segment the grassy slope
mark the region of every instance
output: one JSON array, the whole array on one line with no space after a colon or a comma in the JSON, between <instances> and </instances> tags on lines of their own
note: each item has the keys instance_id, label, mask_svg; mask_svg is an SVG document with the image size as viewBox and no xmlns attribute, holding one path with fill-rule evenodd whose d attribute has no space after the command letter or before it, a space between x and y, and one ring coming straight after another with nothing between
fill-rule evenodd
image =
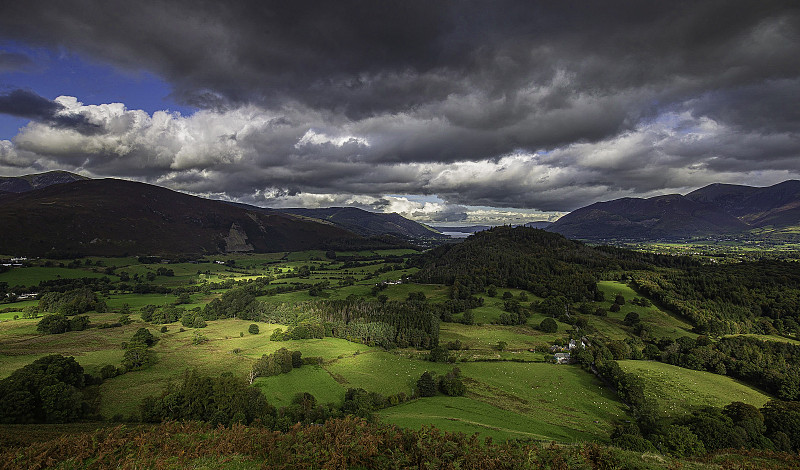
<instances>
[{"instance_id":1,"label":"grassy slope","mask_svg":"<svg viewBox=\"0 0 800 470\"><path fill-rule=\"evenodd\" d=\"M677 416L687 413L694 407L707 405L721 407L735 401L739 401L760 407L770 400L769 396L749 386L728 377L707 372L690 370L667 364L650 361L623 360L618 362L624 371L636 374L645 380L645 394L657 399L660 413L671 416Z\"/></svg>"},{"instance_id":2,"label":"grassy slope","mask_svg":"<svg viewBox=\"0 0 800 470\"><path fill-rule=\"evenodd\" d=\"M605 295L606 301L597 304L607 310L614 301L616 295L621 295L625 298L626 302L621 308L619 312L609 312L607 317L589 316L589 321L599 332L613 339L623 339L629 336L627 328L623 323L623 319L630 312L638 312L642 321L652 326L654 336L676 338L682 336L689 336L696 337L697 335L691 332L692 326L684 321L671 315L655 306L641 307L631 303L634 297L640 297L635 291L623 283L615 281L600 281L597 286Z\"/></svg>"},{"instance_id":3,"label":"grassy slope","mask_svg":"<svg viewBox=\"0 0 800 470\"><path fill-rule=\"evenodd\" d=\"M614 422L624 418L623 407L610 392L601 386L593 377L577 367L545 364L504 363L469 363L459 364L468 386L467 397L436 397L423 399L379 412L385 422L417 428L427 424L434 424L441 429L471 433L475 432L501 439L525 437L565 442L606 439Z\"/></svg>"},{"instance_id":4,"label":"grassy slope","mask_svg":"<svg viewBox=\"0 0 800 470\"><path fill-rule=\"evenodd\" d=\"M95 272L89 269L79 268L72 269L68 268L52 267L26 267L24 268L13 268L7 272L0 274L0 282L7 282L9 286L23 285L24 286L34 286L39 284L39 282L60 279L93 278L101 278L108 275L103 273ZM115 276L108 276L112 280L116 281L119 279Z\"/></svg>"}]
</instances>

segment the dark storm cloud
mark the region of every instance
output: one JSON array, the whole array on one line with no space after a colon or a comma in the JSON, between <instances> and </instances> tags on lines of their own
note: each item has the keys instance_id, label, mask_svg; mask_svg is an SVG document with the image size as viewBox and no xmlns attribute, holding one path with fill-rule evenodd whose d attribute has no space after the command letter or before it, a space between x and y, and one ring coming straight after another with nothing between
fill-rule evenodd
<instances>
[{"instance_id":1,"label":"dark storm cloud","mask_svg":"<svg viewBox=\"0 0 800 470\"><path fill-rule=\"evenodd\" d=\"M268 189L269 194L332 193L365 194L438 194L449 203L569 210L602 198L672 191L720 180L743 182L749 173L762 170L773 177L797 175L800 152L800 3L793 1L510 1L236 2L152 1L32 0L4 6L0 21L0 36L34 45L67 49L126 69L152 71L171 83L174 97L210 113L184 120L125 116L84 109L72 116L90 116L115 138L77 143L38 127L14 140L21 150L60 161L82 162L100 172L140 176L191 190L243 196ZM47 118L49 100L41 99L41 109L26 116L58 126ZM527 158L506 158L519 152Z\"/></svg>"},{"instance_id":2,"label":"dark storm cloud","mask_svg":"<svg viewBox=\"0 0 800 470\"><path fill-rule=\"evenodd\" d=\"M65 109L62 104L50 100L30 91L18 89L0 95L0 113L47 123L55 127L73 129L85 135L90 135L102 132L101 127L91 122L83 115L63 113Z\"/></svg>"},{"instance_id":3,"label":"dark storm cloud","mask_svg":"<svg viewBox=\"0 0 800 470\"><path fill-rule=\"evenodd\" d=\"M26 55L17 53L0 51L0 73L14 72L33 68L33 61Z\"/></svg>"},{"instance_id":4,"label":"dark storm cloud","mask_svg":"<svg viewBox=\"0 0 800 470\"><path fill-rule=\"evenodd\" d=\"M311 107L331 109L355 118L378 113L406 111L479 89L506 102L498 116L472 122L482 129L517 121L531 112L518 99L519 91L533 84L548 84L560 70L569 74L569 83L547 92L533 104L538 110L569 107L570 97L582 92L600 96L638 87L670 88L658 96L666 101L709 86L705 81L723 79L732 84L797 75L797 3L789 1L701 2L530 2L526 1L470 2L420 1L342 2L190 2L170 1L112 2L68 1L54 3L40 0L5 8L0 28L6 35L52 45L66 46L124 66L157 71L176 86L175 94L199 105L207 100L212 106L243 101L273 103L294 99ZM646 103L634 103L633 116L648 112ZM779 45L769 40L772 35L783 40Z\"/></svg>"}]
</instances>

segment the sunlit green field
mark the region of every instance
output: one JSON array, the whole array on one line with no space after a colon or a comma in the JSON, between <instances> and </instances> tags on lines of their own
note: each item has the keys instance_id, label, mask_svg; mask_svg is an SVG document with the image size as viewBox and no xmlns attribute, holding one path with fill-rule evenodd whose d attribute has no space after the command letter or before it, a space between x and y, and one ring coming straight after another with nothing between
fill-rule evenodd
<instances>
[{"instance_id":1,"label":"sunlit green field","mask_svg":"<svg viewBox=\"0 0 800 470\"><path fill-rule=\"evenodd\" d=\"M30 267L21 267L13 268L7 272L0 274L0 282L6 282L10 286L34 286L43 281L48 281L60 279L101 278L108 275L101 272L96 272L87 268L38 267L34 266ZM118 280L117 276L108 276L111 279ZM101 271L103 268L94 268Z\"/></svg>"},{"instance_id":2,"label":"sunlit green field","mask_svg":"<svg viewBox=\"0 0 800 470\"><path fill-rule=\"evenodd\" d=\"M634 305L631 301L636 297L642 297L626 284L615 281L600 281L597 286L605 295L605 301L596 303L608 311L608 317L600 317L592 316L588 317L591 325L601 333L613 339L623 339L630 336L629 328L624 325L623 320L628 313L635 312L639 314L641 321L652 327L653 335L657 337L665 337L676 338L682 336L696 337L697 335L691 332L691 325L684 321L660 309L656 306L644 307ZM619 312L609 312L609 308L614 301L616 295L621 295L625 298L626 302L621 308Z\"/></svg>"},{"instance_id":3,"label":"sunlit green field","mask_svg":"<svg viewBox=\"0 0 800 470\"><path fill-rule=\"evenodd\" d=\"M399 394L412 395L421 374L426 371L442 375L458 366L468 387L466 397L439 396L415 400L378 412L381 420L414 428L433 424L442 429L479 434L502 440L513 438L565 441L606 440L614 423L626 419L623 405L589 373L576 366L548 364L550 345L567 339L574 326L559 321L556 333L546 334L536 328L546 316L533 312L525 325L507 326L496 324L503 311L505 291L520 301L522 289L500 289L494 298L478 292L485 304L473 310L475 324L441 323L440 344L460 342L462 349L450 352L456 364L427 362L428 351L406 349L389 351L336 338L271 342L268 337L276 329L288 326L257 322L259 334L248 333L249 320L229 319L208 321L206 329L191 329L176 322L163 327L142 322L138 311L145 305L169 306L178 302L177 294L131 294L113 290L100 296L111 310L106 313L88 312L93 324L117 322L124 305L131 309L132 324L114 328L86 330L55 335L39 335L35 329L38 319L12 319L37 300L1 305L12 310L0 314L0 342L0 378L46 354L72 355L91 374L98 374L103 365L121 365L124 345L140 327L147 327L159 340L152 348L157 358L155 365L106 380L100 386L100 414L105 417L136 417L142 397L161 394L171 383L177 384L186 372L193 369L214 376L228 371L244 379L257 359L282 347L302 352L303 357L320 357L322 365L307 365L278 376L257 378L254 383L276 407L288 405L296 393L309 392L321 403L341 403L347 388L361 388L387 396ZM293 287L294 291L259 297L264 302L275 304L298 304L323 298L344 299L353 295L371 300L383 295L392 300L405 300L411 292L423 292L430 303L444 302L450 298L449 286L403 282L372 292L377 283L402 280L419 269L369 260L363 267L345 263L347 257L404 256L412 250L383 250L359 252L336 252L336 259L329 259L323 250L297 253L213 255L198 263L142 264L135 258L91 258L92 267L68 268L40 266L16 269L0 275L0 282L33 286L44 280L102 276L106 266L137 279L162 287L198 286L183 308L202 307L226 291L217 283L270 277L270 287ZM690 335L690 325L655 307L642 308L629 303L637 294L622 282L602 281L599 285L607 300L597 304L607 309L618 293L627 301L620 311L604 317L586 316L598 333L617 339L631 338L632 330L621 322L628 312L637 311L658 337ZM682 379L668 385L686 387L675 390L653 389L668 396L665 407L685 409L695 403L712 403L711 397L730 386L729 382L713 385L726 377L712 376L691 396L707 397L685 403L680 401L693 382ZM638 373L650 374L659 388L671 381L657 365ZM529 310L541 299L527 292L522 307ZM745 395L742 401L759 405L762 395ZM311 286L327 283L320 295L311 296ZM155 275L160 267L172 270L174 276ZM206 340L195 345L197 334ZM673 374L695 373L681 369ZM301 268L308 276L297 277Z\"/></svg>"},{"instance_id":4,"label":"sunlit green field","mask_svg":"<svg viewBox=\"0 0 800 470\"><path fill-rule=\"evenodd\" d=\"M722 407L736 400L758 407L763 406L771 397L732 378L703 371L696 371L658 362L624 360L618 361L623 370L645 379L645 395L657 400L660 413L666 416L678 416L689 413L693 407L708 406Z\"/></svg>"},{"instance_id":5,"label":"sunlit green field","mask_svg":"<svg viewBox=\"0 0 800 470\"><path fill-rule=\"evenodd\" d=\"M477 432L503 439L521 437L569 442L587 440L605 440L614 422L625 417L623 407L614 396L589 374L577 367L550 364L492 363L459 363L463 375L467 378L468 390L466 398L435 397L384 410L380 414L386 421L417 428L426 424L433 424L443 429L470 433ZM429 422L425 415L433 417Z\"/></svg>"}]
</instances>

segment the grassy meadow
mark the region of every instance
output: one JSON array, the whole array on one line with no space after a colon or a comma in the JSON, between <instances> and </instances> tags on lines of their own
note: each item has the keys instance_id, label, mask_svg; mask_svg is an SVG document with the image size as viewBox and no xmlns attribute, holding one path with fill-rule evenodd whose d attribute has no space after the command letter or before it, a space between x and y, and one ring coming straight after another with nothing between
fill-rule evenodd
<instances>
[{"instance_id":1,"label":"grassy meadow","mask_svg":"<svg viewBox=\"0 0 800 470\"><path fill-rule=\"evenodd\" d=\"M624 360L618 362L624 371L633 373L645 380L645 394L657 401L660 414L672 416L688 414L693 408L705 406L722 407L737 400L757 407L763 406L771 397L752 387L728 377L703 371L696 371L658 362Z\"/></svg>"},{"instance_id":2,"label":"grassy meadow","mask_svg":"<svg viewBox=\"0 0 800 470\"><path fill-rule=\"evenodd\" d=\"M435 396L412 400L377 412L380 421L416 429L430 424L447 431L474 433L497 440L526 439L564 442L607 441L614 425L630 418L618 397L590 373L578 366L550 364L550 346L564 343L574 331L572 325L558 320L556 333L544 333L537 328L545 316L533 311L525 324L510 326L496 324L504 310L504 292L522 300L522 307L531 311L542 299L518 289L500 289L494 298L478 292L484 303L473 310L474 325L459 324L462 314L455 314L455 322L440 324L440 345L460 343L461 349L449 352L454 363L427 362L428 351L410 348L389 350L336 338L272 341L269 336L277 327L285 330L290 326L231 319L209 321L204 329L187 328L177 322L163 326L142 321L138 312L147 305L168 306L179 301L175 288L194 287L185 308L203 307L226 291L225 282L270 277L269 287L292 288L289 292L257 297L268 304L294 304L322 298L345 299L351 296L373 299L382 294L390 300L404 300L413 292L422 292L431 304L449 300L451 288L440 284L395 283L375 292L376 283L402 280L418 269L378 258L388 256L408 256L413 250L384 250L358 252L337 252L334 260L324 252L212 255L199 262L142 264L135 258L92 258L76 267L61 267L56 260L39 260L34 267L14 268L0 275L0 282L27 288L48 280L108 277L115 284L122 278L143 279L170 292L137 294L115 288L99 295L109 308L107 313L88 312L92 324L117 322L123 307L130 308L132 324L43 336L35 330L39 319L13 319L38 301L32 300L0 305L0 378L47 354L73 355L89 374L98 374L103 365L120 365L124 354L123 346L140 327L148 328L158 340L152 348L158 360L150 367L107 379L100 386L100 413L105 419L136 418L142 397L161 394L170 384L177 384L188 370L196 370L216 376L226 371L245 378L257 359L282 347L321 359L320 365L305 365L286 374L257 378L253 383L275 407L288 405L296 393L309 392L321 403L341 403L347 388L360 388L388 396L402 393L412 396L421 373L429 371L441 376L458 366L468 389L464 397ZM705 404L724 405L723 396L760 406L770 397L725 377L645 361L620 361L625 370L646 377L648 393L658 396L665 412L684 412L694 406ZM655 306L641 307L629 302L639 295L622 282L602 281L598 284L607 299L592 306L608 309L617 294L627 299L619 312L610 312L607 317L586 316L593 333L612 339L630 339L634 334L622 321L627 313L635 311L658 337L693 336L690 325ZM258 324L259 334L248 333L250 323ZM157 275L159 267L169 269L173 275ZM321 286L322 294L309 291L314 286ZM113 268L114 275L105 274L106 267ZM197 345L197 334L206 340Z\"/></svg>"}]
</instances>

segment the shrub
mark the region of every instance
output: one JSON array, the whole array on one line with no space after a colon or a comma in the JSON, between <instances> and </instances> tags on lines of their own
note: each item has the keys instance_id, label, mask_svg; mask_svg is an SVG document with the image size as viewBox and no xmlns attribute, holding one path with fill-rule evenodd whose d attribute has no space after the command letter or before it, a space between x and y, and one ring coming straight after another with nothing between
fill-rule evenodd
<instances>
[{"instance_id":1,"label":"shrub","mask_svg":"<svg viewBox=\"0 0 800 470\"><path fill-rule=\"evenodd\" d=\"M204 328L208 325L207 324L203 318L199 315L195 315L192 321L191 327L195 328Z\"/></svg>"},{"instance_id":2,"label":"shrub","mask_svg":"<svg viewBox=\"0 0 800 470\"><path fill-rule=\"evenodd\" d=\"M76 316L69 320L69 331L82 331L88 328L89 324L89 317L85 315Z\"/></svg>"},{"instance_id":3,"label":"shrub","mask_svg":"<svg viewBox=\"0 0 800 470\"><path fill-rule=\"evenodd\" d=\"M437 385L429 371L427 371L422 374L420 378L417 382L417 389L419 396L426 397L435 396L437 391Z\"/></svg>"},{"instance_id":4,"label":"shrub","mask_svg":"<svg viewBox=\"0 0 800 470\"><path fill-rule=\"evenodd\" d=\"M126 344L126 350L122 362L123 366L128 370L134 370L143 369L155 362L155 355L145 344L137 341Z\"/></svg>"},{"instance_id":5,"label":"shrub","mask_svg":"<svg viewBox=\"0 0 800 470\"><path fill-rule=\"evenodd\" d=\"M209 340L206 336L199 332L194 332L194 337L193 335L192 343L195 345L199 345L208 342Z\"/></svg>"},{"instance_id":6,"label":"shrub","mask_svg":"<svg viewBox=\"0 0 800 470\"><path fill-rule=\"evenodd\" d=\"M626 325L630 326L634 326L640 322L640 317L638 313L634 312L629 312L625 317L623 321Z\"/></svg>"},{"instance_id":7,"label":"shrub","mask_svg":"<svg viewBox=\"0 0 800 470\"><path fill-rule=\"evenodd\" d=\"M130 341L135 342L139 342L147 346L151 346L155 343L156 339L153 335L148 329L144 328L139 328Z\"/></svg>"},{"instance_id":8,"label":"shrub","mask_svg":"<svg viewBox=\"0 0 800 470\"><path fill-rule=\"evenodd\" d=\"M439 379L439 390L446 395L451 396L462 396L466 393L466 388L461 379L461 370L457 367Z\"/></svg>"},{"instance_id":9,"label":"shrub","mask_svg":"<svg viewBox=\"0 0 800 470\"><path fill-rule=\"evenodd\" d=\"M46 315L37 323L37 331L44 334L60 334L69 331L70 327L70 322L64 315L58 314L49 314L51 315Z\"/></svg>"},{"instance_id":10,"label":"shrub","mask_svg":"<svg viewBox=\"0 0 800 470\"><path fill-rule=\"evenodd\" d=\"M255 335L259 334L259 328L257 324L251 324L248 329L248 332L251 334Z\"/></svg>"},{"instance_id":11,"label":"shrub","mask_svg":"<svg viewBox=\"0 0 800 470\"><path fill-rule=\"evenodd\" d=\"M547 318L543 319L539 326L540 330L546 333L553 333L557 332L558 328L556 321L552 318Z\"/></svg>"}]
</instances>

